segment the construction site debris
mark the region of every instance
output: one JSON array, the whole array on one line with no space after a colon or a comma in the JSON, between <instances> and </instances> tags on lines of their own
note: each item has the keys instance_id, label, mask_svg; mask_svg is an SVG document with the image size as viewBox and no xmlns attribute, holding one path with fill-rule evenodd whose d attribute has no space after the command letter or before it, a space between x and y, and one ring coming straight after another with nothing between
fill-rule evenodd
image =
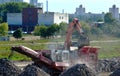
<instances>
[{"instance_id":1,"label":"construction site debris","mask_svg":"<svg viewBox=\"0 0 120 76\"><path fill-rule=\"evenodd\" d=\"M111 76L120 76L120 68L116 70L111 74L109 75Z\"/></svg>"},{"instance_id":2,"label":"construction site debris","mask_svg":"<svg viewBox=\"0 0 120 76\"><path fill-rule=\"evenodd\" d=\"M96 76L94 72L84 64L77 64L72 67L63 72L60 76Z\"/></svg>"},{"instance_id":3,"label":"construction site debris","mask_svg":"<svg viewBox=\"0 0 120 76\"><path fill-rule=\"evenodd\" d=\"M26 66L23 70L23 72L18 76L51 76L45 72L38 67L34 65L30 65Z\"/></svg>"},{"instance_id":4,"label":"construction site debris","mask_svg":"<svg viewBox=\"0 0 120 76\"><path fill-rule=\"evenodd\" d=\"M16 66L15 66L13 62L3 58L1 59L0 60L0 76L18 76L21 72L21 70Z\"/></svg>"},{"instance_id":5,"label":"construction site debris","mask_svg":"<svg viewBox=\"0 0 120 76\"><path fill-rule=\"evenodd\" d=\"M120 58L113 58L109 59L103 59L98 61L97 71L100 72L112 72L118 69L119 67L120 69Z\"/></svg>"}]
</instances>

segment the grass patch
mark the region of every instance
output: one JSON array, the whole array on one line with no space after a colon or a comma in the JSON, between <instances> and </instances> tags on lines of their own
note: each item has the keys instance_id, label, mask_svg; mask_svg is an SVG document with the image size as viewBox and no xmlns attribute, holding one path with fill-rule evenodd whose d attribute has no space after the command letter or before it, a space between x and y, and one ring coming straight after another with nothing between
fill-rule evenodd
<instances>
[{"instance_id":1,"label":"grass patch","mask_svg":"<svg viewBox=\"0 0 120 76\"><path fill-rule=\"evenodd\" d=\"M46 45L44 44L42 44L48 42L48 40L43 39L41 40L27 41L17 40L19 41L7 41L3 42L3 40L0 45L0 58L8 58L8 57L11 52L11 48L12 46L16 46L21 45L26 46L34 50L46 49ZM30 60L30 58L26 56L19 53L15 52L11 58L11 60Z\"/></svg>"},{"instance_id":2,"label":"grass patch","mask_svg":"<svg viewBox=\"0 0 120 76\"><path fill-rule=\"evenodd\" d=\"M25 43L44 43L48 42L48 39L43 39L39 40L32 40L28 41L22 40L10 41L0 41L1 44L12 44Z\"/></svg>"},{"instance_id":3,"label":"grass patch","mask_svg":"<svg viewBox=\"0 0 120 76\"><path fill-rule=\"evenodd\" d=\"M101 58L109 58L116 57L120 57L120 41L116 41L118 42L101 42L91 43L91 45L96 46L100 46L101 48L99 51L98 57Z\"/></svg>"}]
</instances>

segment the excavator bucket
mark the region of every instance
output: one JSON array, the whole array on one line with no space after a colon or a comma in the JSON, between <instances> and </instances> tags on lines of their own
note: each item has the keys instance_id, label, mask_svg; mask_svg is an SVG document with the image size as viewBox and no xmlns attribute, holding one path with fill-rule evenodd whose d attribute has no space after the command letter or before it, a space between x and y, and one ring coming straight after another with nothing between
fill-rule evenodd
<instances>
[{"instance_id":1,"label":"excavator bucket","mask_svg":"<svg viewBox=\"0 0 120 76\"><path fill-rule=\"evenodd\" d=\"M84 35L80 35L80 36L77 43L79 49L83 47L84 46L89 46L90 45L90 41L87 35L83 34Z\"/></svg>"},{"instance_id":2,"label":"excavator bucket","mask_svg":"<svg viewBox=\"0 0 120 76\"><path fill-rule=\"evenodd\" d=\"M87 35L83 34L79 36L77 41L72 41L71 46L73 46L74 48L74 46L78 48L79 49L83 47L84 46L89 46L90 45L90 41Z\"/></svg>"}]
</instances>

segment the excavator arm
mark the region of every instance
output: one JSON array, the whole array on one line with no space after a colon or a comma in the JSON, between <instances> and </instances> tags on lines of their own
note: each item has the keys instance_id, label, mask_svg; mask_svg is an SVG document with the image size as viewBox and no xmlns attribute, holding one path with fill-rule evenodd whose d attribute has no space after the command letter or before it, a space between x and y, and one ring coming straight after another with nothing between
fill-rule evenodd
<instances>
[{"instance_id":1,"label":"excavator arm","mask_svg":"<svg viewBox=\"0 0 120 76\"><path fill-rule=\"evenodd\" d=\"M64 44L64 48L66 49L70 49L71 41L71 36L74 30L77 30L82 36L83 31L79 22L77 18L74 18L72 22L69 24L66 34L66 38Z\"/></svg>"}]
</instances>

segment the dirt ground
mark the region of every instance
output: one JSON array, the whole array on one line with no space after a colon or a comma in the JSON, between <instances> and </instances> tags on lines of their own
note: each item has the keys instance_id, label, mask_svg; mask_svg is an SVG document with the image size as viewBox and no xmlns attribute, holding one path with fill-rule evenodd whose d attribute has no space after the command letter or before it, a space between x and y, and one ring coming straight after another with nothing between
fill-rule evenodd
<instances>
[{"instance_id":1,"label":"dirt ground","mask_svg":"<svg viewBox=\"0 0 120 76\"><path fill-rule=\"evenodd\" d=\"M111 74L107 72L102 72L104 73L99 73L98 76L109 76Z\"/></svg>"},{"instance_id":2,"label":"dirt ground","mask_svg":"<svg viewBox=\"0 0 120 76\"><path fill-rule=\"evenodd\" d=\"M39 40L40 38L40 36L26 36L21 38L24 38L24 40ZM10 41L15 41L16 39L14 37L10 37Z\"/></svg>"}]
</instances>

